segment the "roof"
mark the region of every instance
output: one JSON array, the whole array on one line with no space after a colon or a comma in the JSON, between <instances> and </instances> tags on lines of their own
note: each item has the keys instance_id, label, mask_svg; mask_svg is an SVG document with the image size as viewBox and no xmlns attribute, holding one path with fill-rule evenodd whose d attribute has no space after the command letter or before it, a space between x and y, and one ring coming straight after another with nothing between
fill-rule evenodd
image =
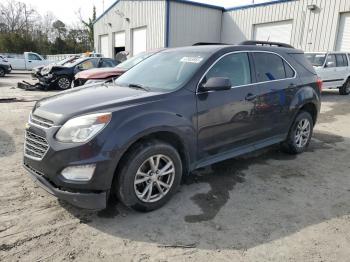
<instances>
[{"instance_id":1,"label":"roof","mask_svg":"<svg viewBox=\"0 0 350 262\"><path fill-rule=\"evenodd\" d=\"M274 4L286 2L295 1L297 0L272 0L268 2L253 4L229 8L223 8L225 7L215 5L198 2L196 2L192 0L166 0L164 1L169 1L181 3L189 4L191 5L205 7L219 10L224 11L231 11L256 7ZM108 12L119 2L122 0L116 0L113 4L100 15L93 23L95 23L100 19Z\"/></svg>"}]
</instances>

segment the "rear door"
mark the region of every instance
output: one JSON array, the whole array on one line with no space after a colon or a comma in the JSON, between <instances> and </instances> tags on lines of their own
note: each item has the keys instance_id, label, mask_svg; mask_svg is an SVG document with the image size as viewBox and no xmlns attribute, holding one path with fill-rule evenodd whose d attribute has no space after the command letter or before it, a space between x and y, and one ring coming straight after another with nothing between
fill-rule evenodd
<instances>
[{"instance_id":1,"label":"rear door","mask_svg":"<svg viewBox=\"0 0 350 262\"><path fill-rule=\"evenodd\" d=\"M296 72L284 58L278 54L269 52L254 52L252 53L257 82L256 84L257 90L257 97L254 110L254 120L262 130L262 134L264 138L272 138L284 134L288 128L290 121L291 114L289 110L289 106L299 84L299 80L296 76Z\"/></svg>"},{"instance_id":2,"label":"rear door","mask_svg":"<svg viewBox=\"0 0 350 262\"><path fill-rule=\"evenodd\" d=\"M337 87L341 81L342 77L341 76L337 70L337 62L336 55L334 54L328 54L325 63L324 68L317 71L319 75L323 81L323 84L324 88Z\"/></svg>"},{"instance_id":3,"label":"rear door","mask_svg":"<svg viewBox=\"0 0 350 262\"><path fill-rule=\"evenodd\" d=\"M228 90L199 92L197 94L198 122L198 144L199 152L205 157L212 156L216 154L230 150L230 149L251 143L257 140L259 131L252 118L252 114L254 107L254 100L249 99L256 91L253 82L248 52L233 52L225 55L215 62L203 78L199 85L205 83L210 77L225 77L230 79L232 84L232 88Z\"/></svg>"}]
</instances>

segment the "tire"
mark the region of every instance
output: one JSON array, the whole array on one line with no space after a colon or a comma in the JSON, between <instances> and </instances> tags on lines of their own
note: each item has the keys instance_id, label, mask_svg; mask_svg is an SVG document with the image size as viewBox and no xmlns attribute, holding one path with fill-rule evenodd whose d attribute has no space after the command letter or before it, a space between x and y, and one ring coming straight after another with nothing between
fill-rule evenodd
<instances>
[{"instance_id":1,"label":"tire","mask_svg":"<svg viewBox=\"0 0 350 262\"><path fill-rule=\"evenodd\" d=\"M339 94L342 95L349 95L350 93L350 78L348 79L347 80L342 87L339 88Z\"/></svg>"},{"instance_id":2,"label":"tire","mask_svg":"<svg viewBox=\"0 0 350 262\"><path fill-rule=\"evenodd\" d=\"M4 77L6 73L4 69L2 68L0 68L0 77Z\"/></svg>"},{"instance_id":3,"label":"tire","mask_svg":"<svg viewBox=\"0 0 350 262\"><path fill-rule=\"evenodd\" d=\"M282 150L287 153L292 154L298 154L304 152L310 142L312 136L313 128L313 121L312 117L310 113L305 111L301 111L297 116L294 121L289 131L288 136L286 140L282 145Z\"/></svg>"},{"instance_id":4,"label":"tire","mask_svg":"<svg viewBox=\"0 0 350 262\"><path fill-rule=\"evenodd\" d=\"M66 76L63 76L59 77L56 81L57 85L60 90L66 90L70 88L71 88L71 80Z\"/></svg>"},{"instance_id":5,"label":"tire","mask_svg":"<svg viewBox=\"0 0 350 262\"><path fill-rule=\"evenodd\" d=\"M182 164L181 159L176 149L170 145L160 141L153 141L146 144L139 145L129 152L123 160L123 165L119 170L114 188L118 199L125 205L139 211L146 212L154 210L159 208L169 201L172 196L176 191L181 181L182 173ZM158 168L151 169L151 157L154 163L156 167L158 161ZM164 175L160 172L162 168L166 168L164 173L169 173ZM168 172L174 169L174 172ZM162 190L163 194L159 191Z\"/></svg>"}]
</instances>

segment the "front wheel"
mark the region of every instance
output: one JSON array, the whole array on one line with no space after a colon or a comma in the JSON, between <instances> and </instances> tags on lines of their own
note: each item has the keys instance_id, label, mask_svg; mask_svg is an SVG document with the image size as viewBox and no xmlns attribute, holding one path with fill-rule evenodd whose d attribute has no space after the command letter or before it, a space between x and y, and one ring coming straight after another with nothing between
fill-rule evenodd
<instances>
[{"instance_id":1,"label":"front wheel","mask_svg":"<svg viewBox=\"0 0 350 262\"><path fill-rule=\"evenodd\" d=\"M5 70L2 68L0 68L0 77L4 77L5 75Z\"/></svg>"},{"instance_id":2,"label":"front wheel","mask_svg":"<svg viewBox=\"0 0 350 262\"><path fill-rule=\"evenodd\" d=\"M149 211L157 209L164 205L168 201L176 191L180 183L182 174L182 166L181 159L176 149L170 145L159 141L154 141L149 143L140 145L127 154L123 162L123 166L118 174L116 186L116 193L119 200L125 205L140 211Z\"/></svg>"},{"instance_id":3,"label":"front wheel","mask_svg":"<svg viewBox=\"0 0 350 262\"><path fill-rule=\"evenodd\" d=\"M286 140L282 145L282 149L286 152L292 154L297 154L302 153L306 149L310 142L312 136L313 128L313 120L309 112L301 111L297 116L293 124L290 129L288 136Z\"/></svg>"},{"instance_id":4,"label":"front wheel","mask_svg":"<svg viewBox=\"0 0 350 262\"><path fill-rule=\"evenodd\" d=\"M57 85L59 89L64 90L69 89L71 87L71 83L70 79L66 76L62 76L60 77L59 77L57 81Z\"/></svg>"},{"instance_id":5,"label":"front wheel","mask_svg":"<svg viewBox=\"0 0 350 262\"><path fill-rule=\"evenodd\" d=\"M342 95L349 95L350 91L350 79L348 79L343 86L339 88L339 94Z\"/></svg>"}]
</instances>

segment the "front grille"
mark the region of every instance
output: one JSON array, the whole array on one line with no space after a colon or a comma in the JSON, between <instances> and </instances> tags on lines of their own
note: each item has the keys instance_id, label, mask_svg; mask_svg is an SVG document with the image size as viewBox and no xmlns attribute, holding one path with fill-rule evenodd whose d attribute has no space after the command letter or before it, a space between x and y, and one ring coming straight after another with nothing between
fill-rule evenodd
<instances>
[{"instance_id":1,"label":"front grille","mask_svg":"<svg viewBox=\"0 0 350 262\"><path fill-rule=\"evenodd\" d=\"M45 155L49 148L49 146L45 138L35 134L28 131L27 130L25 136L24 151L24 155L28 157L37 160L41 160Z\"/></svg>"},{"instance_id":2,"label":"front grille","mask_svg":"<svg viewBox=\"0 0 350 262\"><path fill-rule=\"evenodd\" d=\"M34 124L38 125L42 127L49 128L53 126L54 124L54 122L50 120L31 114L30 119L30 121Z\"/></svg>"}]
</instances>

